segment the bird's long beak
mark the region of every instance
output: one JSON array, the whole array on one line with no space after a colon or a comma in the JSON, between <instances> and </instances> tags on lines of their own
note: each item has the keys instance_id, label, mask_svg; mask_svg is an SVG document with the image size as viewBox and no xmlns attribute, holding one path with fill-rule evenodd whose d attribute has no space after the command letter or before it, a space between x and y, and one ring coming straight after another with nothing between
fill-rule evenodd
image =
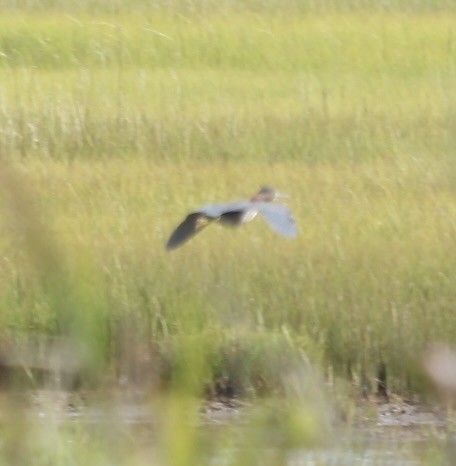
<instances>
[{"instance_id":1,"label":"bird's long beak","mask_svg":"<svg viewBox=\"0 0 456 466\"><path fill-rule=\"evenodd\" d=\"M287 194L282 192L276 191L275 193L274 200L286 199L290 198L290 195Z\"/></svg>"}]
</instances>

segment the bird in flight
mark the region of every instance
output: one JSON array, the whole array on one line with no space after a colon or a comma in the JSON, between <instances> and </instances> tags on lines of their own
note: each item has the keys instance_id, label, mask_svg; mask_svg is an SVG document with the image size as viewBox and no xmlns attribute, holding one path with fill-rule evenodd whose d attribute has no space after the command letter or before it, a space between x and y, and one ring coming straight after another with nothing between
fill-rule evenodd
<instances>
[{"instance_id":1,"label":"bird in flight","mask_svg":"<svg viewBox=\"0 0 456 466\"><path fill-rule=\"evenodd\" d=\"M295 221L289 209L284 205L273 202L279 198L288 197L269 187L262 187L251 199L247 199L224 204L213 204L202 207L187 215L183 222L178 225L171 235L166 245L167 250L172 250L182 245L212 222L217 222L227 226L239 226L252 220L260 213L271 228L277 233L282 236L291 238L296 236L297 230Z\"/></svg>"}]
</instances>

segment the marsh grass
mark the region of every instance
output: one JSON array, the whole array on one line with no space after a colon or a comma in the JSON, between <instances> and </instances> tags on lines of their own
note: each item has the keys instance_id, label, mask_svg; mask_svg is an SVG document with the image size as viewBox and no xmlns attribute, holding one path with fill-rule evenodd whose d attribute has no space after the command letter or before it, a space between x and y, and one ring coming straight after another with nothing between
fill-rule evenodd
<instances>
[{"instance_id":1,"label":"marsh grass","mask_svg":"<svg viewBox=\"0 0 456 466\"><path fill-rule=\"evenodd\" d=\"M424 165L414 160L396 162L382 161L346 166L324 164L315 166L292 163L259 166L268 171L273 185L284 186L295 196L289 201L301 228L297 240L279 240L258 221L236 232L212 227L186 247L170 255L163 248L168 234L189 208L210 199L233 197L233 185L240 196L264 179L258 165L237 162L223 165L223 179L215 186L206 180L217 179L218 169L210 164L191 169L174 163L158 165L136 159L71 163L31 160L19 164L33 179L41 208L67 256L69 275L82 287L87 309L103 306L105 322L132 322L133 340L147 342L165 353L175 354L180 338L195 338L206 350L213 376L229 375L245 388L258 381L274 386L273 363L268 370L268 360L287 347L303 349L311 358L341 374L348 370L373 380L379 360L388 362L392 386L401 391L409 381L416 356L430 341L451 341L455 330L452 309L454 301L454 258L448 252L454 246L455 210L452 187L445 182L448 174L439 161ZM28 324L38 332L53 331L55 319L53 307L46 310L46 297L31 283L24 289L22 269L4 270L5 302L5 327L19 329ZM11 261L23 253L10 244ZM29 317L25 322L16 315L23 312ZM86 260L93 272L84 274ZM245 172L249 178L239 182ZM172 187L179 186L179 196Z\"/></svg>"},{"instance_id":2,"label":"marsh grass","mask_svg":"<svg viewBox=\"0 0 456 466\"><path fill-rule=\"evenodd\" d=\"M391 22L388 15L353 14L287 17L233 13L229 16L205 15L185 19L158 11L139 17L134 14L95 18L82 16L75 19L64 15L11 14L0 29L4 83L0 100L4 121L1 142L9 154L36 153L62 159L137 154L157 160L215 161L239 159L273 161L293 160L316 161L396 156L404 152L435 155L447 152L448 120L455 120L450 100L454 94L454 41L451 16L398 16Z\"/></svg>"},{"instance_id":3,"label":"marsh grass","mask_svg":"<svg viewBox=\"0 0 456 466\"><path fill-rule=\"evenodd\" d=\"M346 2L342 13L336 7L300 9L292 1L276 15L272 3L260 10L256 2L224 2L217 13L206 1L199 9L180 11L179 2L124 11L119 5L90 14L82 7L57 2L41 12L36 3L8 3L10 9L0 20L0 143L5 169L2 175L3 212L1 224L0 315L3 338L32 335L60 335L83 342L85 366L81 385L100 389L124 384L158 394L164 385L169 395L154 413L167 425L162 430L162 445L181 444L179 452L165 447L157 464L201 464L192 423L179 424L183 412L196 419L198 397L220 388L235 395L282 394L304 406L299 426L290 401L290 416L275 406L259 413L258 435L267 437L271 416L286 418L284 445L297 435L307 442L319 429L309 393L295 395L310 375L293 384L289 377L314 364L333 385L346 378L364 391L374 391L379 363L387 364L389 390L403 394L423 390L419 359L430 342L455 342L456 242L455 87L454 13L449 2L420 2L414 14L403 14L409 7L397 1L390 9ZM168 235L188 211L206 203L246 197L266 182L288 193L300 234L292 242L277 237L258 220L234 232L213 226L183 248L170 254L163 249ZM112 460L102 438L87 457L95 465ZM233 465L256 453L246 448L244 457L234 457ZM85 443L83 431L69 435ZM245 436L254 446L255 435ZM56 457L50 464L66 462Z\"/></svg>"},{"instance_id":4,"label":"marsh grass","mask_svg":"<svg viewBox=\"0 0 456 466\"><path fill-rule=\"evenodd\" d=\"M0 97L2 119L1 146L36 193L40 220L57 238L71 277L84 288L89 280L88 306L102 306L108 330L114 328L111 322L137 319L144 339L159 345L171 336L185 335L188 328L210 335L210 347L222 348L238 330L242 335L241 347L275 333L318 358L324 366L371 379L379 360L387 360L400 388L409 378L405 369L424 345L435 339L451 339L454 329L451 306L455 303L452 249L455 239L453 107L455 63L452 16L353 13L295 16L259 15L233 10L230 15L204 14L184 18L160 9L141 16L124 13L103 17L13 12L2 19L1 36L3 86ZM262 230L261 223L230 233L213 227L187 247L169 256L162 248L168 233L188 210L206 202L245 196L265 182L291 192L291 203L300 227L299 239L288 243ZM7 240L10 266L4 270L5 328L31 326L38 331L56 331L56 305L47 305L22 269L25 250ZM16 317L18 307L27 317Z\"/></svg>"}]
</instances>

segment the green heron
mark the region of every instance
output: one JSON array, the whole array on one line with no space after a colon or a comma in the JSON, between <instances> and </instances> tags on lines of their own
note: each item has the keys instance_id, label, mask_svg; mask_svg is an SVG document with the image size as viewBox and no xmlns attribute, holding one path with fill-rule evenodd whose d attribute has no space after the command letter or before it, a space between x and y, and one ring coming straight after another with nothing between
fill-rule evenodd
<instances>
[{"instance_id":1,"label":"green heron","mask_svg":"<svg viewBox=\"0 0 456 466\"><path fill-rule=\"evenodd\" d=\"M167 243L166 248L170 250L174 249L183 244L209 224L215 221L228 226L237 226L248 222L254 219L259 212L262 215L270 227L277 233L286 237L294 237L297 233L296 225L292 215L288 208L285 205L272 202L281 197L287 197L272 188L268 187L263 187L249 200L242 200L224 204L214 204L205 206L187 215L185 219L174 231L171 235Z\"/></svg>"}]
</instances>

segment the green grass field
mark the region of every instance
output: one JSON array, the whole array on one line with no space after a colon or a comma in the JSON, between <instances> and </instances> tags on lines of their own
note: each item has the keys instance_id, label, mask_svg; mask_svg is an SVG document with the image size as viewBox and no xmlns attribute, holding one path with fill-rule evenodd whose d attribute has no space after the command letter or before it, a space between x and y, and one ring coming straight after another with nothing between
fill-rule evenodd
<instances>
[{"instance_id":1,"label":"green grass field","mask_svg":"<svg viewBox=\"0 0 456 466\"><path fill-rule=\"evenodd\" d=\"M452 2L389 2L380 7L374 2L220 2L159 2L151 6L138 0L128 10L122 3L2 2L5 12L0 19L0 147L3 160L0 275L0 330L2 338L27 340L32 335L65 335L81 340L87 348L83 386L113 386L120 375L130 382L200 395L215 381L227 377L239 395L287 392L288 371L307 360L331 383L349 379L357 389L374 391L379 363L386 364L389 390L401 394L422 394L426 387L421 370L422 355L430 344L456 342L456 48L455 9ZM168 235L188 211L206 203L248 197L265 183L287 193L300 231L295 241L278 238L258 220L237 231L212 226L183 248L168 254L164 248ZM190 464L191 446L184 456L168 459L168 464ZM169 402L170 418L183 407ZM178 431L184 445L192 434Z\"/></svg>"}]
</instances>

